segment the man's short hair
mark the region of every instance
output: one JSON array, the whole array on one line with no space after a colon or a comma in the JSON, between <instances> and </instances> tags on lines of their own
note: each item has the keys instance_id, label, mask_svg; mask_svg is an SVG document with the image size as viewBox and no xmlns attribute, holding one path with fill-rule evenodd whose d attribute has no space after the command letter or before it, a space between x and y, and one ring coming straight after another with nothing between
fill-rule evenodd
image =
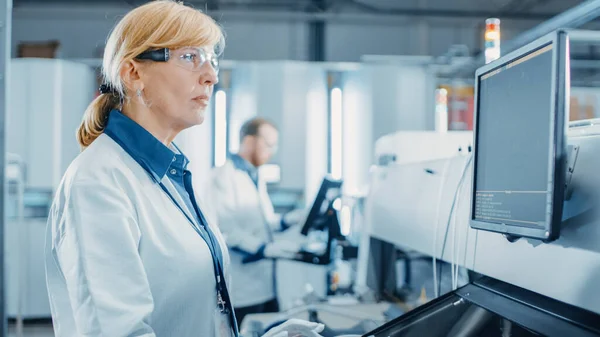
<instances>
[{"instance_id":1,"label":"man's short hair","mask_svg":"<svg viewBox=\"0 0 600 337\"><path fill-rule=\"evenodd\" d=\"M262 125L269 125L276 129L277 129L275 125L270 121L264 118L259 117L255 117L245 122L242 126L240 130L240 142L247 136L254 136L258 135L259 130Z\"/></svg>"}]
</instances>

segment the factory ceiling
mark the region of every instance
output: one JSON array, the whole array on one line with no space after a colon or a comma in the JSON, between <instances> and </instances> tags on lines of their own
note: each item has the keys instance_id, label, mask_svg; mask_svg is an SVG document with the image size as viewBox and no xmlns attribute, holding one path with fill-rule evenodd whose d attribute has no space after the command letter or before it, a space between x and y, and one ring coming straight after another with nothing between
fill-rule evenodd
<instances>
[{"instance_id":1,"label":"factory ceiling","mask_svg":"<svg viewBox=\"0 0 600 337\"><path fill-rule=\"evenodd\" d=\"M575 6L583 2L582 0L439 0L217 0L195 1L185 1L185 2L210 11L242 10L251 11L275 11L321 13L346 13L367 12L372 14L409 16L482 18L497 16L505 19L544 20ZM126 6L135 6L147 2L142 0L13 0L14 8L36 4L69 4L81 6L117 5Z\"/></svg>"}]
</instances>

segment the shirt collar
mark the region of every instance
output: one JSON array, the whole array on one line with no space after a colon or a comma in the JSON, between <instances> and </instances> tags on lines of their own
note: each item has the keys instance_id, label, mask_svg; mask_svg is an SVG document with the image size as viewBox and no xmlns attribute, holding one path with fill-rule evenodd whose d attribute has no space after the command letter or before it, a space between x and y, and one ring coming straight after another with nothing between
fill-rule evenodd
<instances>
[{"instance_id":1,"label":"shirt collar","mask_svg":"<svg viewBox=\"0 0 600 337\"><path fill-rule=\"evenodd\" d=\"M230 157L236 169L247 171L256 171L257 169L255 166L245 159L238 154L232 154Z\"/></svg>"},{"instance_id":2,"label":"shirt collar","mask_svg":"<svg viewBox=\"0 0 600 337\"><path fill-rule=\"evenodd\" d=\"M123 114L118 110L114 110L110 112L107 124L105 128L104 133L116 142L135 160L159 182L161 181L171 166L175 166L181 169L185 169L189 161L174 143L172 142L173 150L166 146L140 125Z\"/></svg>"},{"instance_id":3,"label":"shirt collar","mask_svg":"<svg viewBox=\"0 0 600 337\"><path fill-rule=\"evenodd\" d=\"M258 170L255 166L239 155L237 154L231 154L230 158L235 168L242 171L246 172L254 179L256 178L258 174Z\"/></svg>"}]
</instances>

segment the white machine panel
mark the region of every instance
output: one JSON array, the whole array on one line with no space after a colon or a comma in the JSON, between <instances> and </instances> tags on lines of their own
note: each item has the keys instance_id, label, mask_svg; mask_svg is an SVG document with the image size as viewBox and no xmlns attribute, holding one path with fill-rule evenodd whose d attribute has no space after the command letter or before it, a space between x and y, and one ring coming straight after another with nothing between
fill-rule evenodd
<instances>
[{"instance_id":1,"label":"white machine panel","mask_svg":"<svg viewBox=\"0 0 600 337\"><path fill-rule=\"evenodd\" d=\"M448 262L453 262L480 273L600 314L600 294L597 290L597 283L600 276L600 216L597 205L600 201L600 177L597 173L600 168L600 126L585 126L570 129L569 144L579 146L579 151L572 180L573 194L570 200L566 201L560 238L548 245L535 240L521 239L512 244L500 234L474 230L469 227L471 164L467 155L457 156L448 159L418 162L403 165L393 164L375 167L371 179L371 192L367 201L367 210L371 235L403 247L415 250L428 255L434 255ZM460 178L467 163L469 163L455 206L454 216L448 228L450 211ZM442 257L444 238L446 242Z\"/></svg>"},{"instance_id":2,"label":"white machine panel","mask_svg":"<svg viewBox=\"0 0 600 337\"><path fill-rule=\"evenodd\" d=\"M473 132L469 131L453 131L447 132L425 131L402 131L384 136L377 140L375 147L375 157L378 158L384 154L392 154L396 156L395 164L406 164L447 158L455 156L461 152L466 154L469 148L473 143Z\"/></svg>"}]
</instances>

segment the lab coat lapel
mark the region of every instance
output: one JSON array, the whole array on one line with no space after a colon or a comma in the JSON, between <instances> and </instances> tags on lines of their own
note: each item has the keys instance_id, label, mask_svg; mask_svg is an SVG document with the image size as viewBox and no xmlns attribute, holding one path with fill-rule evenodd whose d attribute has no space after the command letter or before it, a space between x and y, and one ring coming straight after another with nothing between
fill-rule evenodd
<instances>
[{"instance_id":1,"label":"lab coat lapel","mask_svg":"<svg viewBox=\"0 0 600 337\"><path fill-rule=\"evenodd\" d=\"M260 209L263 220L268 237L270 242L274 241L273 240L273 234L270 221L271 218L269 212L270 201L266 185L259 175L258 180L258 186L255 186L252 180L249 175L244 173L246 179L248 184L253 187L250 190L256 191L256 197L258 201L258 206Z\"/></svg>"},{"instance_id":2,"label":"lab coat lapel","mask_svg":"<svg viewBox=\"0 0 600 337\"><path fill-rule=\"evenodd\" d=\"M247 206L249 204L258 209L261 216L269 237L272 237L272 234L268 216L264 204L264 197L267 193L266 186L262 181L259 173L258 182L258 188L254 183L248 173L242 170L237 169L231 159L227 163L231 175L234 180L234 185L236 185L236 199L239 203L242 199Z\"/></svg>"},{"instance_id":3,"label":"lab coat lapel","mask_svg":"<svg viewBox=\"0 0 600 337\"><path fill-rule=\"evenodd\" d=\"M274 211L272 203L268 194L268 191L267 186L265 182L259 178L258 192L261 205L264 216L268 223L273 217Z\"/></svg>"},{"instance_id":4,"label":"lab coat lapel","mask_svg":"<svg viewBox=\"0 0 600 337\"><path fill-rule=\"evenodd\" d=\"M219 244L219 248L224 259L224 264L225 272L228 276L228 266L230 262L229 257L227 250L222 247L226 247L226 243L223 237L221 232L216 224L215 216L210 210L202 198L196 197L195 201L202 213L206 222L206 226L211 229Z\"/></svg>"},{"instance_id":5,"label":"lab coat lapel","mask_svg":"<svg viewBox=\"0 0 600 337\"><path fill-rule=\"evenodd\" d=\"M162 181L162 183L166 188L174 199L177 204L179 205L193 225L198 226L200 225L197 222L197 217L191 212L195 210L189 210L181 196L172 183L166 176ZM178 205L173 205L176 206Z\"/></svg>"},{"instance_id":6,"label":"lab coat lapel","mask_svg":"<svg viewBox=\"0 0 600 337\"><path fill-rule=\"evenodd\" d=\"M247 172L236 169L232 161L228 161L228 163L231 167L233 174L236 178L236 184L239 184L239 191L244 191L239 197L243 198L247 198L250 196L245 193L254 193L254 197L255 197L263 215L265 219L268 219L268 215L267 208L265 208L265 200L268 196L266 185L262 180L259 173L258 180L258 186L256 186L251 178Z\"/></svg>"}]
</instances>

